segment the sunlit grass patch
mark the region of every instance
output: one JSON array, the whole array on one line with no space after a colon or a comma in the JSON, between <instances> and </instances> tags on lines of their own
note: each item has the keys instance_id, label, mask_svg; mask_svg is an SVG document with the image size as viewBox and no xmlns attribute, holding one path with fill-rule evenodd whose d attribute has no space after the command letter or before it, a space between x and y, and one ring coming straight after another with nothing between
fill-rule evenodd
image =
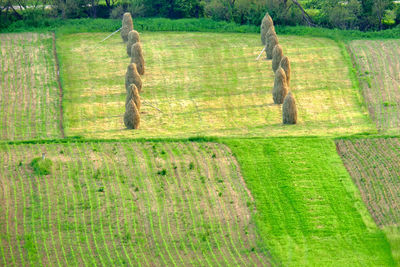
<instances>
[{"instance_id":1,"label":"sunlit grass patch","mask_svg":"<svg viewBox=\"0 0 400 267\"><path fill-rule=\"evenodd\" d=\"M146 33L141 35L146 63L146 73L143 77L144 83L142 97L145 102L142 109L141 120L141 129L137 131L125 131L122 119L125 99L124 76L129 60L126 54L124 45L118 36L110 39L103 43L99 43L104 34L99 33L64 35L57 40L62 61L62 74L65 93L64 103L67 134L101 138L118 137L159 137L207 135L224 136L322 135L326 136L351 134L373 130L365 108L361 107L359 91L352 86L346 61L339 47L333 40L290 36L280 36L281 45L292 64L292 90L298 103L299 115L299 122L297 126L283 126L280 106L274 105L272 98L273 75L270 61L256 61L257 54L261 51L258 35L252 34L178 33Z\"/></svg>"}]
</instances>

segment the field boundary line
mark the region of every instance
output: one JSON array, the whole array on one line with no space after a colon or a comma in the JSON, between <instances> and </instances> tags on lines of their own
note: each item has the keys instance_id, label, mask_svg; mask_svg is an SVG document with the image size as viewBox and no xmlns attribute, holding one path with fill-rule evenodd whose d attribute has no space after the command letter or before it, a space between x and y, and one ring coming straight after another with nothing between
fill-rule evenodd
<instances>
[{"instance_id":1,"label":"field boundary line","mask_svg":"<svg viewBox=\"0 0 400 267\"><path fill-rule=\"evenodd\" d=\"M55 60L56 74L56 78L59 90L59 94L60 112L60 120L59 125L61 134L61 138L65 138L64 128L63 121L63 90L60 78L60 66L58 57L57 53L56 44L56 39L55 32L52 32L53 46L53 52Z\"/></svg>"}]
</instances>

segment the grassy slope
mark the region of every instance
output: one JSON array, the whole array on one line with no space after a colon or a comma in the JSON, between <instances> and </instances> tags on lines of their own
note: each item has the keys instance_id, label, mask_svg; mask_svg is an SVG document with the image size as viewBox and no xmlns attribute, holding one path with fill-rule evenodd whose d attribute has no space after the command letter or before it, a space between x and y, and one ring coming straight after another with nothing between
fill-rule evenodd
<instances>
[{"instance_id":1,"label":"grassy slope","mask_svg":"<svg viewBox=\"0 0 400 267\"><path fill-rule=\"evenodd\" d=\"M235 160L225 145L206 143L156 143L114 142L110 143L84 143L0 146L0 262L2 266L14 265L19 266L89 265L116 266L127 265L154 266L201 266L207 263L212 266L235 264L265 266L271 259L256 235L255 226L251 219L253 201L244 183ZM36 176L28 163L43 152L53 162L50 176Z\"/></svg>"},{"instance_id":2,"label":"grassy slope","mask_svg":"<svg viewBox=\"0 0 400 267\"><path fill-rule=\"evenodd\" d=\"M352 182L336 151L334 142L327 139L293 138L274 138L265 140L228 140L224 141L231 149L237 158L247 185L254 197L257 210L256 221L259 232L264 238L272 254L283 260L283 265L302 266L389 266L393 264L389 246L384 235L375 225L363 203L359 192Z\"/></svg>"},{"instance_id":3,"label":"grassy slope","mask_svg":"<svg viewBox=\"0 0 400 267\"><path fill-rule=\"evenodd\" d=\"M400 266L400 211L399 207L400 199L399 191L400 187L400 168L398 164L398 160L400 156L400 152L399 148L400 142L398 138L393 138L381 139L376 139L337 140L339 150L345 164L355 183L361 192L364 201L375 221L385 232L392 247L392 254Z\"/></svg>"},{"instance_id":4,"label":"grassy slope","mask_svg":"<svg viewBox=\"0 0 400 267\"><path fill-rule=\"evenodd\" d=\"M397 40L357 40L350 43L350 48L359 67L364 94L366 101L372 117L375 118L377 128L382 131L391 134L398 134L400 131L400 121L399 117L400 105L400 67L399 54L400 42Z\"/></svg>"},{"instance_id":5,"label":"grassy slope","mask_svg":"<svg viewBox=\"0 0 400 267\"><path fill-rule=\"evenodd\" d=\"M144 85L143 99L161 109L162 113L147 105L143 107L141 131L125 131L122 121L125 95L124 76L129 59L119 36L114 37L102 44L98 43L106 34L86 34L64 35L59 38L58 44L62 67L62 76L65 93L64 98L66 125L66 134L71 136L78 135L103 138L118 137L167 137L204 135L227 136L334 135L345 135L368 131L374 131L366 112L360 105L360 96L358 90L354 89L350 78L346 60L335 42L329 39L282 36L280 40L285 53L292 61L292 89L298 103L300 123L295 127L285 127L281 125L281 114L280 107L273 104L271 93L273 82L273 75L270 62L262 60L257 62L255 58L261 50L259 36L254 34L176 33L146 33L141 34L147 66L147 74L143 77Z\"/></svg>"},{"instance_id":6,"label":"grassy slope","mask_svg":"<svg viewBox=\"0 0 400 267\"><path fill-rule=\"evenodd\" d=\"M49 34L23 33L25 34L0 34L0 140L23 140L32 139L55 138L61 137L61 132L59 127L60 111L59 91L56 79L55 62L53 54L52 36Z\"/></svg>"}]
</instances>

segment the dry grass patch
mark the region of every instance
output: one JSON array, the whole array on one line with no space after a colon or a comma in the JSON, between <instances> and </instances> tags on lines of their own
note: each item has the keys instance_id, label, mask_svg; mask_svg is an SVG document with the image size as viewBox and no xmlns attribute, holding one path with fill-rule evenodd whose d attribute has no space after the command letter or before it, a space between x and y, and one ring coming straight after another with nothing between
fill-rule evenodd
<instances>
[{"instance_id":1,"label":"dry grass patch","mask_svg":"<svg viewBox=\"0 0 400 267\"><path fill-rule=\"evenodd\" d=\"M353 88L346 65L340 49L334 41L321 38L309 38L290 36L281 36L280 42L291 62L292 74L291 89L295 95L298 106L299 120L296 127L286 127L282 125L282 113L280 108L274 105L271 94L274 75L270 70L270 61L254 61L260 51L259 37L255 34L177 33L142 33L141 39L146 66L146 74L142 77L145 90L141 94L143 101L160 109L161 112L146 104L142 105L141 114L141 130L133 132L124 131L123 119L125 98L124 77L127 65L130 61L126 57L125 46L117 36L100 45L98 49L92 48L105 34L89 33L62 36L58 41L63 73L65 96L64 100L67 134L98 138L127 137L184 137L196 135L235 136L321 135L326 136L348 135L360 132L373 131L373 126L369 120L367 110L360 106L360 95L357 89ZM120 95L115 89L120 86Z\"/></svg>"}]
</instances>

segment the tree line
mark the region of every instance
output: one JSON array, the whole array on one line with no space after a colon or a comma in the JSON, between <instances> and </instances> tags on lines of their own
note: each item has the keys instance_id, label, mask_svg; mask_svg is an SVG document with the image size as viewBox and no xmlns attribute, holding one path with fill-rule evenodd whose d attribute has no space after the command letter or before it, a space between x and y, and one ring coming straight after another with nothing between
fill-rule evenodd
<instances>
[{"instance_id":1,"label":"tree line","mask_svg":"<svg viewBox=\"0 0 400 267\"><path fill-rule=\"evenodd\" d=\"M330 28L368 30L380 30L396 26L400 23L400 5L394 0L0 0L0 26L4 26L16 20L36 20L50 17L63 19L88 17L93 18L121 18L125 11L131 12L134 17L164 17L173 19L184 18L200 18L204 17L243 24L259 25L267 10L278 25L301 25L318 26Z\"/></svg>"}]
</instances>

